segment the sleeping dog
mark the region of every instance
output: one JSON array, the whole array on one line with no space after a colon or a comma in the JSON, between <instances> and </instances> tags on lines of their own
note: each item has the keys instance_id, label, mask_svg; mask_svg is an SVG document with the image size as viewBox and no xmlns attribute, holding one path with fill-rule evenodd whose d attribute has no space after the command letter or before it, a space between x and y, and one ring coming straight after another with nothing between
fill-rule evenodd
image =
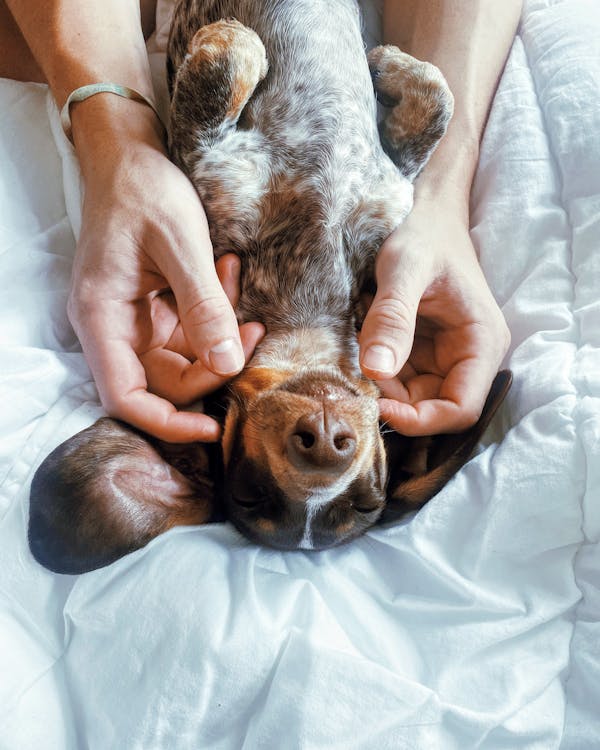
<instances>
[{"instance_id":1,"label":"sleeping dog","mask_svg":"<svg viewBox=\"0 0 600 750\"><path fill-rule=\"evenodd\" d=\"M374 263L380 244L411 211L414 181L444 133L453 110L453 98L439 70L388 45L364 54L357 3L351 0L178 0L168 47L168 74L171 93L169 143L172 158L194 183L207 214L216 258L232 250L242 259L242 290L237 312L239 321L261 320L268 332L246 369L226 388L223 438L220 447L166 444L106 417L57 448L39 468L32 483L29 530L30 547L38 562L57 572L78 573L108 564L177 524L196 524L227 518L250 540L282 549L323 549L355 538L379 521L391 519L431 498L467 459L509 386L510 375L498 375L478 424L463 434L411 439L394 433L382 437L378 420L377 387L360 373L356 336L364 313L362 295L373 291ZM388 113L378 126L376 96Z\"/></svg>"}]
</instances>

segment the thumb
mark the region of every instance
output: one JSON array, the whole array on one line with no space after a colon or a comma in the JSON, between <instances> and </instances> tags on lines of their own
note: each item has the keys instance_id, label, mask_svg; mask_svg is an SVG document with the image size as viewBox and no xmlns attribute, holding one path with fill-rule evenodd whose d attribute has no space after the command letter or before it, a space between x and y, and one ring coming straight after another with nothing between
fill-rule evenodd
<instances>
[{"instance_id":1,"label":"thumb","mask_svg":"<svg viewBox=\"0 0 600 750\"><path fill-rule=\"evenodd\" d=\"M376 260L375 271L377 291L363 323L360 335L360 365L363 372L367 377L377 380L387 380L397 375L407 360L413 346L416 320L419 303L427 285L423 264L410 253L403 252L403 248L393 241L393 236L382 245Z\"/></svg>"},{"instance_id":2,"label":"thumb","mask_svg":"<svg viewBox=\"0 0 600 750\"><path fill-rule=\"evenodd\" d=\"M212 254L200 254L195 260L195 267L174 274L171 284L176 298L179 315L186 339L195 357L202 362L207 369L217 375L228 377L237 374L245 365L245 356L241 341L237 320L230 300L216 271ZM225 285L235 303L239 271L234 262L221 272L224 278ZM234 291L229 290L230 285Z\"/></svg>"},{"instance_id":3,"label":"thumb","mask_svg":"<svg viewBox=\"0 0 600 750\"><path fill-rule=\"evenodd\" d=\"M205 279L202 284L178 300L181 321L186 338L195 356L214 374L222 376L231 376L240 372L245 363L245 357L241 343L237 321L231 305L217 278Z\"/></svg>"}]
</instances>

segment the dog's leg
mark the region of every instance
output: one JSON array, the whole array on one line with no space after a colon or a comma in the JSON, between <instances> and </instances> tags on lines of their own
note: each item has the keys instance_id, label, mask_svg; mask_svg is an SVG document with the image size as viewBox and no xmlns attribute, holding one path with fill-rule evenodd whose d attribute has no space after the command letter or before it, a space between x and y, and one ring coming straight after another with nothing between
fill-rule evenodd
<instances>
[{"instance_id":1,"label":"dog's leg","mask_svg":"<svg viewBox=\"0 0 600 750\"><path fill-rule=\"evenodd\" d=\"M181 167L186 168L185 157L190 154L198 155L207 150L236 125L241 113L258 84L265 76L268 68L264 46L256 33L235 20L222 20L203 27L194 35L188 47L188 52L174 77L170 114L169 140L172 156Z\"/></svg>"},{"instance_id":2,"label":"dog's leg","mask_svg":"<svg viewBox=\"0 0 600 750\"><path fill-rule=\"evenodd\" d=\"M380 134L383 147L405 177L412 181L424 167L445 132L453 112L454 99L447 84L439 69L428 63L419 61L394 46L388 45L375 48L368 53L368 61L376 93L381 104L391 109L380 125Z\"/></svg>"}]
</instances>

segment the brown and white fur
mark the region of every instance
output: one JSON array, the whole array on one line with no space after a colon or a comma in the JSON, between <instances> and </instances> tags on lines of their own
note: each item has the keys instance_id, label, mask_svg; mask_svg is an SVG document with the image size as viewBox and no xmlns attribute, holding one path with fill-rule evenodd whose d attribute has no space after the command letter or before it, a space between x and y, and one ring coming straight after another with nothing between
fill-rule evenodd
<instances>
[{"instance_id":1,"label":"brown and white fur","mask_svg":"<svg viewBox=\"0 0 600 750\"><path fill-rule=\"evenodd\" d=\"M107 418L58 447L37 472L31 492L30 546L37 559L51 569L75 573L108 563L175 525L226 517L251 540L284 549L321 549L355 538L379 520L424 504L465 461L509 386L509 375L498 377L479 424L463 435L414 440L393 434L385 445L378 425L377 388L360 373L356 335L362 318L361 293L373 290L373 265L380 245L412 208L413 182L445 131L453 110L453 98L439 70L388 45L364 54L358 7L354 0L180 0L176 7L168 50L168 69L171 98L169 141L172 157L195 185L207 214L216 257L234 250L242 262L242 290L237 312L240 321L261 320L268 332L246 369L229 386L221 456L211 459L206 446L169 446ZM378 126L375 94L388 111Z\"/></svg>"}]
</instances>

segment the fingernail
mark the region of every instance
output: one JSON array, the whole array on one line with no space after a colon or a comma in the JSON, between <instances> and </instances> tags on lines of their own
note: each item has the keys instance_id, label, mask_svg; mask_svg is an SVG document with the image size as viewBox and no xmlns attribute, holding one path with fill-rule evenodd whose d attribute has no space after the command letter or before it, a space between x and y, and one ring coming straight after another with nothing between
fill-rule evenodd
<instances>
[{"instance_id":1,"label":"fingernail","mask_svg":"<svg viewBox=\"0 0 600 750\"><path fill-rule=\"evenodd\" d=\"M362 365L368 369L374 371L384 374L388 374L393 375L395 368L395 356L392 350L386 346L380 345L372 345L367 350L362 359Z\"/></svg>"},{"instance_id":2,"label":"fingernail","mask_svg":"<svg viewBox=\"0 0 600 750\"><path fill-rule=\"evenodd\" d=\"M235 374L241 370L246 360L240 347L234 339L226 339L215 346L210 350L209 355L210 360L213 370L218 374L226 376Z\"/></svg>"}]
</instances>

